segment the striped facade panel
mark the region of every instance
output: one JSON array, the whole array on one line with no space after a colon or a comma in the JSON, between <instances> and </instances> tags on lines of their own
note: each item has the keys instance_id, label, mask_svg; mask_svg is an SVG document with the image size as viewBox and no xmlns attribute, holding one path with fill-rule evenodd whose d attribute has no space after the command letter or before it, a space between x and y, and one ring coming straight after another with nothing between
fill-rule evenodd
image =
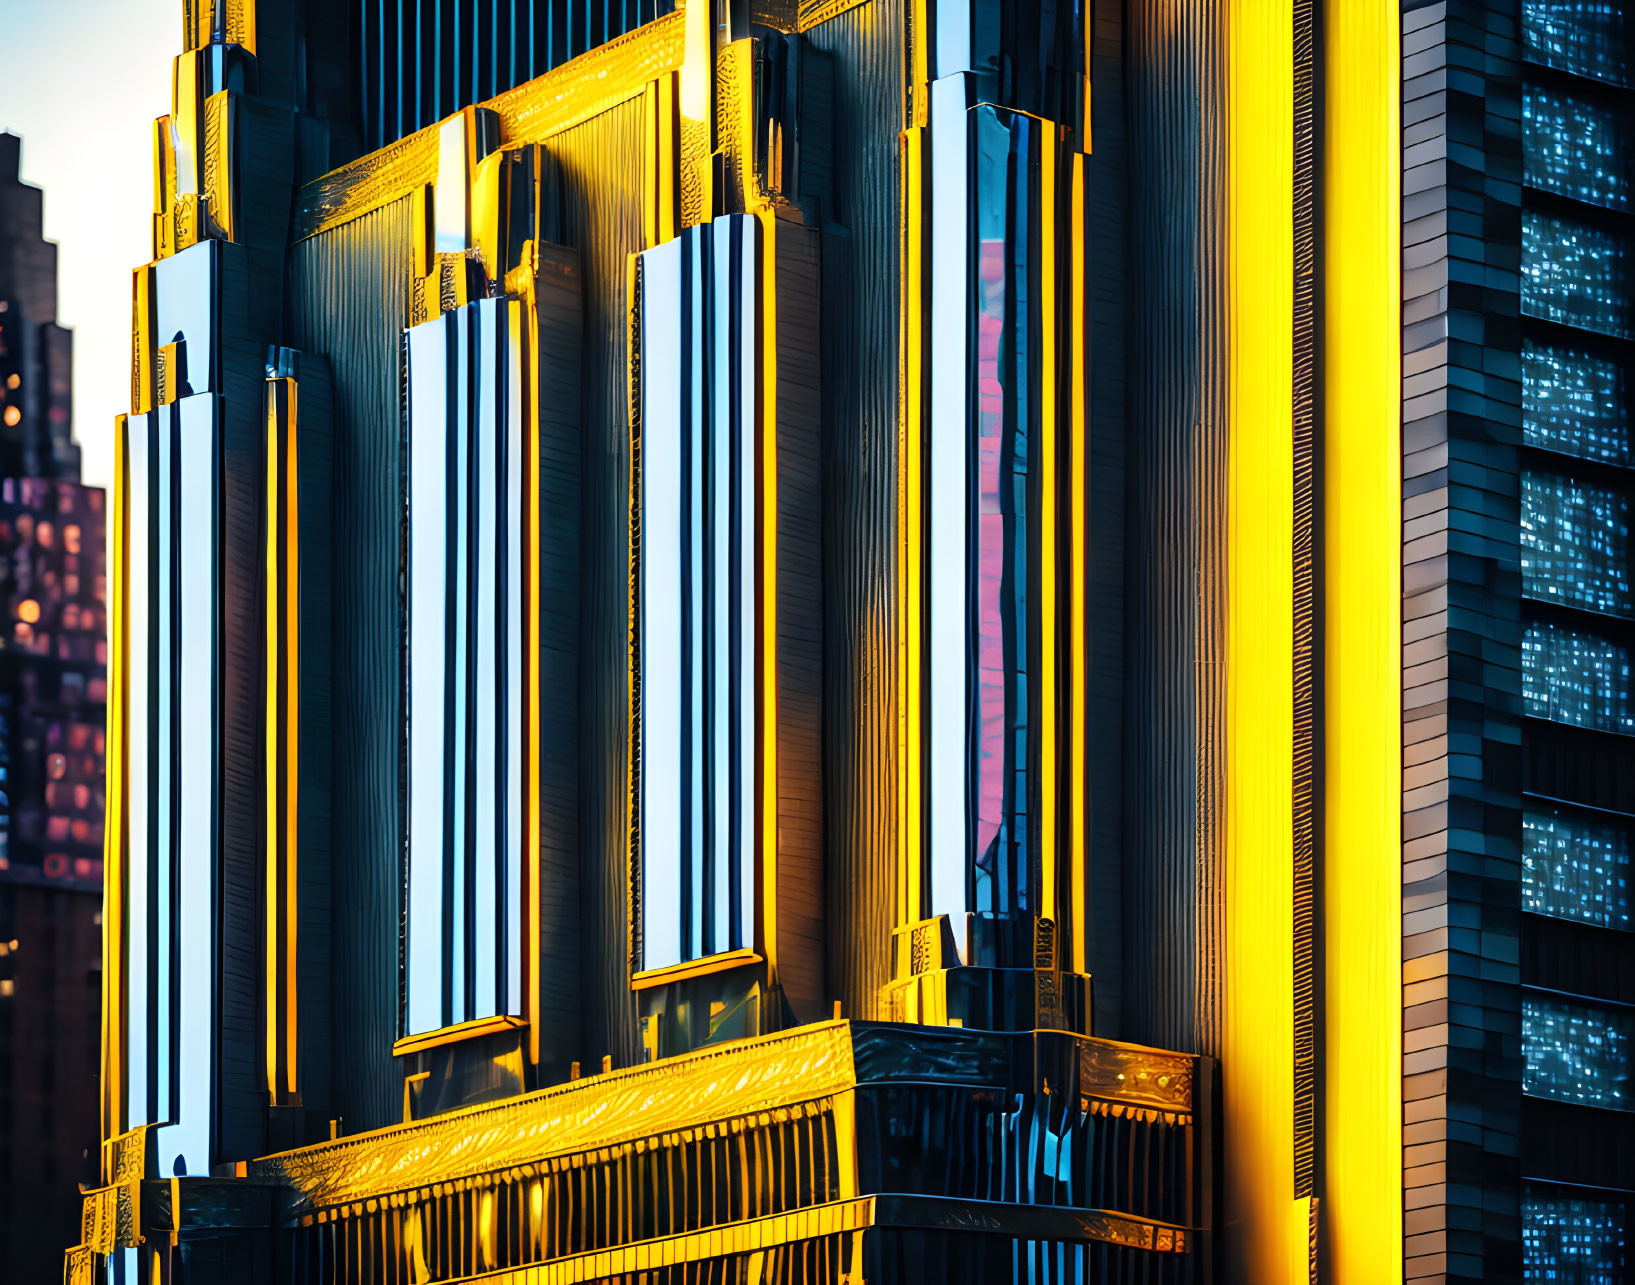
<instances>
[{"instance_id":1,"label":"striped facade panel","mask_svg":"<svg viewBox=\"0 0 1635 1285\"><path fill-rule=\"evenodd\" d=\"M133 592L129 622L132 789L147 815L132 825L127 883L130 913L128 1119L169 1124L159 1134L159 1158L165 1172L209 1173L219 1110L214 1075L219 976L215 961L213 890L217 887L218 712L221 683L218 574L222 543L218 399L202 392L127 418L125 449L130 521L127 535Z\"/></svg>"},{"instance_id":2,"label":"striped facade panel","mask_svg":"<svg viewBox=\"0 0 1635 1285\"><path fill-rule=\"evenodd\" d=\"M896 461L899 427L899 132L904 126L904 0L873 0L832 18L803 35L813 48L833 58L836 90L851 106L835 117L835 209L823 233L821 358L825 379L823 402L824 692L824 831L829 860L825 912L831 931L827 964L831 993L848 1017L879 1017L881 989L890 978L890 942L897 900L897 720Z\"/></svg>"},{"instance_id":3,"label":"striped facade panel","mask_svg":"<svg viewBox=\"0 0 1635 1285\"><path fill-rule=\"evenodd\" d=\"M485 298L408 330L406 718L408 900L405 1035L523 1010L523 644L525 443L521 349L521 303Z\"/></svg>"},{"instance_id":4,"label":"striped facade panel","mask_svg":"<svg viewBox=\"0 0 1635 1285\"><path fill-rule=\"evenodd\" d=\"M757 522L761 452L758 430L759 222L738 214L693 229L638 257L636 310L640 376L633 496L633 789L632 851L640 914L632 967L649 970L750 947L756 938L753 915L760 759L754 732L763 714L756 690L760 653L757 595L763 536Z\"/></svg>"},{"instance_id":5,"label":"striped facade panel","mask_svg":"<svg viewBox=\"0 0 1635 1285\"><path fill-rule=\"evenodd\" d=\"M1521 389L1515 372L1486 361L1488 353L1519 351L1520 154L1517 14L1514 4L1442 1L1402 7L1402 268L1403 1096L1404 1275L1407 1280L1472 1281L1519 1278L1518 1146L1521 1068L1518 975L1520 844L1521 619L1517 527Z\"/></svg>"}]
</instances>

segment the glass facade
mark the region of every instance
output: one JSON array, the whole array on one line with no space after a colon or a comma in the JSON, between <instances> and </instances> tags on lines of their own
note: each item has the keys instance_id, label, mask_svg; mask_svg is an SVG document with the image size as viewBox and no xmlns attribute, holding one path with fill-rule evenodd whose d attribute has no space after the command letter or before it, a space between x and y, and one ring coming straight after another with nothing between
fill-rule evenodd
<instances>
[{"instance_id":1,"label":"glass facade","mask_svg":"<svg viewBox=\"0 0 1635 1285\"><path fill-rule=\"evenodd\" d=\"M1630 827L1627 821L1566 808L1533 808L1523 812L1522 908L1534 913L1627 931L1630 927Z\"/></svg>"},{"instance_id":2,"label":"glass facade","mask_svg":"<svg viewBox=\"0 0 1635 1285\"><path fill-rule=\"evenodd\" d=\"M487 299L408 330L409 417L408 646L408 936L405 1035L519 1011L521 1003L522 755L522 378L519 358L520 306L506 299Z\"/></svg>"},{"instance_id":3,"label":"glass facade","mask_svg":"<svg viewBox=\"0 0 1635 1285\"><path fill-rule=\"evenodd\" d=\"M1635 1065L1635 1011L1561 1000L1548 996L1525 994L1522 1003L1522 1035L1524 1059L1523 1092L1527 1095L1612 1110L1635 1110L1630 1081Z\"/></svg>"},{"instance_id":4,"label":"glass facade","mask_svg":"<svg viewBox=\"0 0 1635 1285\"><path fill-rule=\"evenodd\" d=\"M1523 0L1522 15L1526 59L1590 78L1615 83L1628 83L1628 17L1623 0Z\"/></svg>"},{"instance_id":5,"label":"glass facade","mask_svg":"<svg viewBox=\"0 0 1635 1285\"><path fill-rule=\"evenodd\" d=\"M1625 236L1585 222L1538 210L1522 211L1522 308L1525 313L1556 322L1623 338L1631 336L1631 303L1629 245Z\"/></svg>"},{"instance_id":6,"label":"glass facade","mask_svg":"<svg viewBox=\"0 0 1635 1285\"><path fill-rule=\"evenodd\" d=\"M1523 110L1524 169L1529 185L1578 200L1622 210L1629 208L1628 122L1619 108L1529 83L1524 87Z\"/></svg>"},{"instance_id":7,"label":"glass facade","mask_svg":"<svg viewBox=\"0 0 1635 1285\"><path fill-rule=\"evenodd\" d=\"M1599 730L1635 735L1635 710L1631 701L1631 649L1615 641L1580 630L1541 622L1529 625L1523 639L1523 704L1527 715Z\"/></svg>"},{"instance_id":8,"label":"glass facade","mask_svg":"<svg viewBox=\"0 0 1635 1285\"><path fill-rule=\"evenodd\" d=\"M1526 339L1521 352L1523 440L1529 445L1622 466L1631 464L1631 439L1626 365L1582 348L1540 342Z\"/></svg>"},{"instance_id":9,"label":"glass facade","mask_svg":"<svg viewBox=\"0 0 1635 1285\"><path fill-rule=\"evenodd\" d=\"M1617 491L1552 474L1526 470L1522 471L1520 541L1524 591L1530 597L1623 616L1635 613L1635 597L1631 590L1629 499Z\"/></svg>"},{"instance_id":10,"label":"glass facade","mask_svg":"<svg viewBox=\"0 0 1635 1285\"><path fill-rule=\"evenodd\" d=\"M1525 1184L1522 1197L1523 1279L1530 1281L1558 1282L1562 1285L1623 1285L1628 1235L1628 1207L1623 1202L1586 1198L1548 1187Z\"/></svg>"},{"instance_id":11,"label":"glass facade","mask_svg":"<svg viewBox=\"0 0 1635 1285\"><path fill-rule=\"evenodd\" d=\"M637 623L640 756L635 846L640 863L642 921L641 968L652 970L751 946L756 765L757 545L755 526L758 468L755 335L758 226L753 219L727 215L643 254L640 260L641 390Z\"/></svg>"}]
</instances>

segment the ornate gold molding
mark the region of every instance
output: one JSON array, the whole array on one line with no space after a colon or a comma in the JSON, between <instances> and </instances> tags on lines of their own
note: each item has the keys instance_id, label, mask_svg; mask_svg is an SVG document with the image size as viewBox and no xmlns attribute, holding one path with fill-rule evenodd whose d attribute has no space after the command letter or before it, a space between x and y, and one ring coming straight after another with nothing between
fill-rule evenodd
<instances>
[{"instance_id":1,"label":"ornate gold molding","mask_svg":"<svg viewBox=\"0 0 1635 1285\"><path fill-rule=\"evenodd\" d=\"M849 1024L830 1022L777 1035L723 1045L657 1063L585 1078L509 1101L465 1109L413 1124L396 1126L250 1162L249 1177L290 1184L310 1209L330 1207L503 1169L547 1158L781 1107L842 1092L856 1085Z\"/></svg>"}]
</instances>

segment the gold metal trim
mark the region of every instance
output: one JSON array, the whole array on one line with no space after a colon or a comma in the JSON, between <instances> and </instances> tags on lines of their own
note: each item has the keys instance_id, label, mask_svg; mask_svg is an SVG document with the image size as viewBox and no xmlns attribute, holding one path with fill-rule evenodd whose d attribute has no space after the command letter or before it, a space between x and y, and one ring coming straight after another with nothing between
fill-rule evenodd
<instances>
[{"instance_id":1,"label":"gold metal trim","mask_svg":"<svg viewBox=\"0 0 1635 1285\"><path fill-rule=\"evenodd\" d=\"M303 1210L328 1208L623 1142L833 1096L856 1085L850 1028L846 1022L828 1022L774 1035L712 1046L673 1059L582 1078L517 1098L452 1111L412 1124L399 1124L255 1160L248 1165L249 1177L283 1183L297 1190Z\"/></svg>"},{"instance_id":2,"label":"gold metal trim","mask_svg":"<svg viewBox=\"0 0 1635 1285\"><path fill-rule=\"evenodd\" d=\"M401 1056L435 1047L527 1026L526 1018L512 1015L497 1015L476 1019L426 1032L403 1037L394 1042L392 1051L394 1056Z\"/></svg>"},{"instance_id":3,"label":"gold metal trim","mask_svg":"<svg viewBox=\"0 0 1635 1285\"><path fill-rule=\"evenodd\" d=\"M764 963L766 958L760 953L748 947L732 951L724 952L658 969L636 971L631 974L630 985L633 990L645 990L672 983L727 971L738 967Z\"/></svg>"}]
</instances>

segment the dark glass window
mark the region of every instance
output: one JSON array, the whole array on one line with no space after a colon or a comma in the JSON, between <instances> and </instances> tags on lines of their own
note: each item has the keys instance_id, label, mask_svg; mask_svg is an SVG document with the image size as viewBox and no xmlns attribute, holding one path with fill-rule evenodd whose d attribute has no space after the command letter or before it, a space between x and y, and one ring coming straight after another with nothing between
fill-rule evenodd
<instances>
[{"instance_id":1,"label":"dark glass window","mask_svg":"<svg viewBox=\"0 0 1635 1285\"><path fill-rule=\"evenodd\" d=\"M1557 1282L1561 1285L1622 1285L1627 1243L1627 1207L1623 1202L1584 1198L1546 1187L1524 1184L1522 1202L1524 1280Z\"/></svg>"},{"instance_id":2,"label":"dark glass window","mask_svg":"<svg viewBox=\"0 0 1635 1285\"><path fill-rule=\"evenodd\" d=\"M1583 727L1635 735L1635 719L1630 696L1630 648L1593 634L1547 623L1535 623L1528 626L1523 642L1523 695L1526 714Z\"/></svg>"},{"instance_id":3,"label":"dark glass window","mask_svg":"<svg viewBox=\"0 0 1635 1285\"><path fill-rule=\"evenodd\" d=\"M1522 1034L1524 1061L1523 1091L1526 1095L1614 1110L1635 1110L1630 1081L1635 1048L1635 1011L1564 1001L1548 996L1526 994L1522 1004Z\"/></svg>"},{"instance_id":4,"label":"dark glass window","mask_svg":"<svg viewBox=\"0 0 1635 1285\"><path fill-rule=\"evenodd\" d=\"M1560 323L1622 337L1631 335L1631 318L1628 244L1625 238L1604 229L1540 211L1524 209L1522 229L1522 307L1526 313Z\"/></svg>"},{"instance_id":5,"label":"dark glass window","mask_svg":"<svg viewBox=\"0 0 1635 1285\"><path fill-rule=\"evenodd\" d=\"M1631 928L1629 888L1631 855L1629 826L1615 819L1573 809L1540 807L1526 810L1523 817L1522 876L1523 908L1531 912L1626 931Z\"/></svg>"},{"instance_id":6,"label":"dark glass window","mask_svg":"<svg viewBox=\"0 0 1635 1285\"><path fill-rule=\"evenodd\" d=\"M1530 597L1626 616L1635 611L1631 580L1628 497L1616 491L1556 475L1525 470L1522 474L1520 540L1524 592Z\"/></svg>"},{"instance_id":7,"label":"dark glass window","mask_svg":"<svg viewBox=\"0 0 1635 1285\"><path fill-rule=\"evenodd\" d=\"M1628 126L1625 114L1615 107L1534 85L1524 87L1523 109L1524 173L1528 184L1579 200L1619 209L1629 207Z\"/></svg>"},{"instance_id":8,"label":"dark glass window","mask_svg":"<svg viewBox=\"0 0 1635 1285\"><path fill-rule=\"evenodd\" d=\"M1548 345L1527 340L1522 349L1522 395L1524 439L1528 444L1623 466L1631 462L1626 372L1622 364L1581 349Z\"/></svg>"},{"instance_id":9,"label":"dark glass window","mask_svg":"<svg viewBox=\"0 0 1635 1285\"><path fill-rule=\"evenodd\" d=\"M1524 54L1530 60L1596 79L1620 83L1627 83L1627 19L1623 0L1523 0L1522 10Z\"/></svg>"}]
</instances>

